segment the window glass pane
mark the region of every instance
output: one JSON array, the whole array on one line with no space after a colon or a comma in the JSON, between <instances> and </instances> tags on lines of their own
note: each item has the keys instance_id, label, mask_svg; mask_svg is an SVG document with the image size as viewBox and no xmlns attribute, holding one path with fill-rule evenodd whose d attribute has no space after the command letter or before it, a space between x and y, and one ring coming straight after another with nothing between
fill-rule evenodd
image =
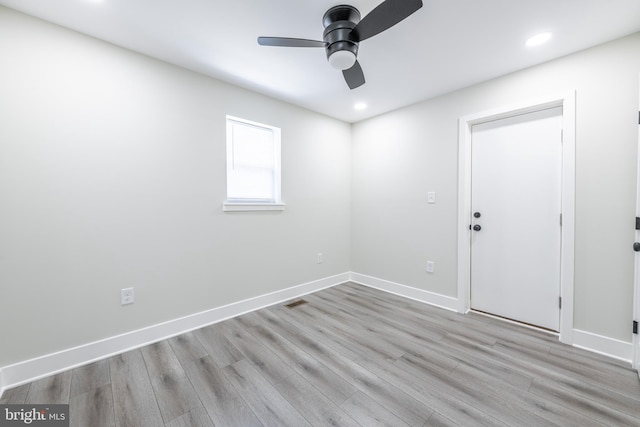
<instances>
[{"instance_id":1,"label":"window glass pane","mask_svg":"<svg viewBox=\"0 0 640 427\"><path fill-rule=\"evenodd\" d=\"M259 129L252 126L234 125L232 129L233 135L233 155L234 169L237 167L256 167L273 169L274 165L274 157L273 134L269 129Z\"/></svg>"},{"instance_id":2,"label":"window glass pane","mask_svg":"<svg viewBox=\"0 0 640 427\"><path fill-rule=\"evenodd\" d=\"M233 170L229 174L228 198L233 199L261 199L274 200L273 181L273 175L271 170L256 168L241 168Z\"/></svg>"}]
</instances>

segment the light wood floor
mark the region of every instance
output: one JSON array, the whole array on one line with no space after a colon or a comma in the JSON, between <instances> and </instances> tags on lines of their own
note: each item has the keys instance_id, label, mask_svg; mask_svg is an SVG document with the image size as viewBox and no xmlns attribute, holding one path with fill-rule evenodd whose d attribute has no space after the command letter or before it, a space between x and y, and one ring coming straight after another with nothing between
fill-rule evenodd
<instances>
[{"instance_id":1,"label":"light wood floor","mask_svg":"<svg viewBox=\"0 0 640 427\"><path fill-rule=\"evenodd\" d=\"M430 426L640 426L640 383L636 373L624 363L560 344L555 336L476 314L461 315L350 283L303 297L307 303L290 308L280 304L4 392L1 403L70 403L71 426L225 426Z\"/></svg>"}]
</instances>

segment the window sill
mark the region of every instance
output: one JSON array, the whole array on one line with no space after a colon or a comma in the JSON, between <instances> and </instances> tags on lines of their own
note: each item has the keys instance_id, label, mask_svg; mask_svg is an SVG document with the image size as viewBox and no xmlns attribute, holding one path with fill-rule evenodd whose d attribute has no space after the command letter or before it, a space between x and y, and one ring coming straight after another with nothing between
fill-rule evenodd
<instances>
[{"instance_id":1,"label":"window sill","mask_svg":"<svg viewBox=\"0 0 640 427\"><path fill-rule=\"evenodd\" d=\"M286 205L283 203L252 203L230 202L223 202L223 211L228 212L260 211L284 211Z\"/></svg>"}]
</instances>

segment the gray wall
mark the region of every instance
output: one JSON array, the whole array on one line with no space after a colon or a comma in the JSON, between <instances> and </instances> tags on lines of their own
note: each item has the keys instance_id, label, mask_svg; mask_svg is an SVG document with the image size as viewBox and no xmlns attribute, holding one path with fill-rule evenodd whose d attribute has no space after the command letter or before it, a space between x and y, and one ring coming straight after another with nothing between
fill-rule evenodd
<instances>
[{"instance_id":1,"label":"gray wall","mask_svg":"<svg viewBox=\"0 0 640 427\"><path fill-rule=\"evenodd\" d=\"M350 252L350 125L291 106L78 34L0 7L0 325L0 367L234 302L348 271ZM287 206L285 212L222 213L226 187L225 114L282 127L282 193ZM137 300L133 306L120 307L119 289L134 286ZM316 252L324 253L324 264L316 264Z\"/></svg>"},{"instance_id":2,"label":"gray wall","mask_svg":"<svg viewBox=\"0 0 640 427\"><path fill-rule=\"evenodd\" d=\"M424 102L353 125L352 271L452 297L457 297L457 266L456 243L457 233L458 117L541 97L576 89L576 216L575 299L574 328L627 342L631 341L630 323L632 318L634 221L636 193L636 159L638 139L638 85L640 70L640 33L573 55ZM427 204L427 191L437 191L437 204ZM435 275L425 273L426 262L435 260Z\"/></svg>"}]
</instances>

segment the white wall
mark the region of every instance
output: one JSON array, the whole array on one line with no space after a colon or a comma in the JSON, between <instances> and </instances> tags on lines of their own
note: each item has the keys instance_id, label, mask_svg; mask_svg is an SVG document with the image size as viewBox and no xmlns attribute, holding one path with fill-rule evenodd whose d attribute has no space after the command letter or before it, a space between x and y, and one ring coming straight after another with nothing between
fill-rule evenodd
<instances>
[{"instance_id":1,"label":"white wall","mask_svg":"<svg viewBox=\"0 0 640 427\"><path fill-rule=\"evenodd\" d=\"M350 252L350 125L264 97L0 7L0 290L0 367L256 296L348 271ZM225 197L225 114L282 127L282 193L287 206L285 212L222 213L222 203ZM119 301L119 289L135 286L136 304L122 308ZM324 253L324 264L316 264L316 252Z\"/></svg>"},{"instance_id":2,"label":"white wall","mask_svg":"<svg viewBox=\"0 0 640 427\"><path fill-rule=\"evenodd\" d=\"M594 334L627 342L631 342L634 219L635 215L638 102L638 78L640 71L640 33L607 44L368 120L353 126L352 271L428 291L453 297L457 295L456 246L458 122L459 117L575 89L577 96L576 115L576 239L574 328ZM437 204L427 204L427 191L437 191ZM425 272L426 260L435 260L435 275Z\"/></svg>"}]
</instances>

